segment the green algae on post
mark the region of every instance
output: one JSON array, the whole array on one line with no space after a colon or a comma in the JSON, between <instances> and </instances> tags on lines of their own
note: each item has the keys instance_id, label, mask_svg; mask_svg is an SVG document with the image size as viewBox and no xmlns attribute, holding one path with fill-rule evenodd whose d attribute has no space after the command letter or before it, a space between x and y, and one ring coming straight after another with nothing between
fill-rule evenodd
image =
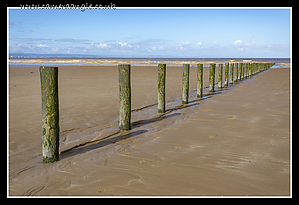
<instances>
[{"instance_id":1,"label":"green algae on post","mask_svg":"<svg viewBox=\"0 0 299 205\"><path fill-rule=\"evenodd\" d=\"M166 64L158 64L158 113L165 113L165 86L166 68Z\"/></svg>"},{"instance_id":2,"label":"green algae on post","mask_svg":"<svg viewBox=\"0 0 299 205\"><path fill-rule=\"evenodd\" d=\"M234 76L234 82L237 82L238 80L237 75L238 77L238 63L235 63L234 74L235 78Z\"/></svg>"},{"instance_id":3,"label":"green algae on post","mask_svg":"<svg viewBox=\"0 0 299 205\"><path fill-rule=\"evenodd\" d=\"M248 76L248 63L244 63L244 78L247 78Z\"/></svg>"},{"instance_id":4,"label":"green algae on post","mask_svg":"<svg viewBox=\"0 0 299 205\"><path fill-rule=\"evenodd\" d=\"M215 64L210 64L210 68L209 79L209 92L214 92L214 88L215 76Z\"/></svg>"},{"instance_id":5,"label":"green algae on post","mask_svg":"<svg viewBox=\"0 0 299 205\"><path fill-rule=\"evenodd\" d=\"M130 126L131 120L131 92L130 73L130 67L132 67L128 64L122 64L118 66L119 72L119 129L122 130L130 130L131 128L131 124Z\"/></svg>"},{"instance_id":6,"label":"green algae on post","mask_svg":"<svg viewBox=\"0 0 299 205\"><path fill-rule=\"evenodd\" d=\"M238 76L238 80L239 82L242 78L241 79L242 72L243 67L242 69L243 66L243 63L239 63L239 69Z\"/></svg>"},{"instance_id":7,"label":"green algae on post","mask_svg":"<svg viewBox=\"0 0 299 205\"><path fill-rule=\"evenodd\" d=\"M242 67L241 65L241 80L245 79L244 78L244 65L245 64L241 63Z\"/></svg>"},{"instance_id":8,"label":"green algae on post","mask_svg":"<svg viewBox=\"0 0 299 205\"><path fill-rule=\"evenodd\" d=\"M197 64L197 98L202 98L203 94L203 64Z\"/></svg>"},{"instance_id":9,"label":"green algae on post","mask_svg":"<svg viewBox=\"0 0 299 205\"><path fill-rule=\"evenodd\" d=\"M59 160L59 113L58 90L58 67L45 67L41 66L40 69L41 94L42 106L42 147L43 163L51 163Z\"/></svg>"},{"instance_id":10,"label":"green algae on post","mask_svg":"<svg viewBox=\"0 0 299 205\"><path fill-rule=\"evenodd\" d=\"M225 81L224 86L228 86L228 82L229 68L229 63L225 63Z\"/></svg>"},{"instance_id":11,"label":"green algae on post","mask_svg":"<svg viewBox=\"0 0 299 205\"><path fill-rule=\"evenodd\" d=\"M219 64L219 69L218 84L218 88L222 88L222 74L223 70L222 72L223 68L223 64Z\"/></svg>"},{"instance_id":12,"label":"green algae on post","mask_svg":"<svg viewBox=\"0 0 299 205\"><path fill-rule=\"evenodd\" d=\"M229 83L232 84L233 84L233 80L234 70L234 64L230 64L230 69L231 67L230 71L230 75L228 76L230 76Z\"/></svg>"},{"instance_id":13,"label":"green algae on post","mask_svg":"<svg viewBox=\"0 0 299 205\"><path fill-rule=\"evenodd\" d=\"M188 100L189 88L189 73L190 65L188 64L183 64L183 70L182 87L182 104L188 104Z\"/></svg>"}]
</instances>

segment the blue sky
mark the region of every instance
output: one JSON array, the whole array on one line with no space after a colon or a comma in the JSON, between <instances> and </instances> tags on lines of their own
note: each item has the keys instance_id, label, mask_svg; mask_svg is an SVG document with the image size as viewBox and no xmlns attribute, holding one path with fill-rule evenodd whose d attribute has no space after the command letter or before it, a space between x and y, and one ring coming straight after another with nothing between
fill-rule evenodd
<instances>
[{"instance_id":1,"label":"blue sky","mask_svg":"<svg viewBox=\"0 0 299 205\"><path fill-rule=\"evenodd\" d=\"M64 9L58 10L51 9L47 10L37 9L9 9L9 53L64 54L84 54L117 57L148 57L152 56L161 57L284 57L290 57L290 9L120 9L116 7L115 11L111 9L105 10L94 9L82 11L78 9L74 10L68 10Z\"/></svg>"}]
</instances>

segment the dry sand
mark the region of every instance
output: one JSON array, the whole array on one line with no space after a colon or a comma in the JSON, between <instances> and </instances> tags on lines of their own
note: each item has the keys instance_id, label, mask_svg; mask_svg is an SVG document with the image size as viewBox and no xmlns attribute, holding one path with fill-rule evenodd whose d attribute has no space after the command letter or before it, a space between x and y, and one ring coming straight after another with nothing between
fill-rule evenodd
<instances>
[{"instance_id":1,"label":"dry sand","mask_svg":"<svg viewBox=\"0 0 299 205\"><path fill-rule=\"evenodd\" d=\"M38 67L9 67L9 196L34 195L61 195L178 195L254 195L280 195L285 196L290 195L290 151L289 106L290 95L289 68L279 68L271 69L242 82L221 90L216 90L215 94L206 94L202 100L196 100L196 67L191 67L190 78L190 92L189 105L180 106L182 67L167 67L166 90L167 112L163 115L157 113L157 67L142 67L132 66L132 131L118 132L118 67L59 67L60 141L60 161L50 164L43 164L41 153L41 106L40 87ZM204 68L204 86L208 86L208 68Z\"/></svg>"}]
</instances>

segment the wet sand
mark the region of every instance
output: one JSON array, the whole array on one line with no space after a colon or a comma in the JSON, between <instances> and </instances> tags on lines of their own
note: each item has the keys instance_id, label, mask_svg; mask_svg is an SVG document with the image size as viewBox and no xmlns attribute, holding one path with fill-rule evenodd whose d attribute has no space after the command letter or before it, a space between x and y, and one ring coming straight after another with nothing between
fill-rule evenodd
<instances>
[{"instance_id":1,"label":"wet sand","mask_svg":"<svg viewBox=\"0 0 299 205\"><path fill-rule=\"evenodd\" d=\"M38 67L10 67L9 72L9 109L10 114L9 129L9 195L15 196L26 195L148 195L254 195L289 195L290 157L289 102L290 97L289 68L277 68L268 70L253 78L221 90L216 90L215 94L206 94L202 100L196 100L196 67L191 67L190 76L190 92L189 105L180 106L182 71L182 67L167 67L166 92L167 112L163 115L157 113L157 67L144 67L132 66L131 76L132 88L132 131L118 132L118 70L115 66L101 67L59 67L60 140L60 161L50 164L43 164L41 153L41 110L40 87ZM208 68L204 68L204 86L208 86Z\"/></svg>"}]
</instances>

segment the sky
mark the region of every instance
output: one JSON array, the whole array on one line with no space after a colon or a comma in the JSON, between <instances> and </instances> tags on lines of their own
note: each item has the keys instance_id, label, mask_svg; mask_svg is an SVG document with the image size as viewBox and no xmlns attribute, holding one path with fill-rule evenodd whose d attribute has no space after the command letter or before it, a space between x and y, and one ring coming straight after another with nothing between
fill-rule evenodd
<instances>
[{"instance_id":1,"label":"sky","mask_svg":"<svg viewBox=\"0 0 299 205\"><path fill-rule=\"evenodd\" d=\"M176 57L186 58L215 57L242 57L250 58L259 57L263 58L268 57L290 57L290 9L167 9L121 9L116 7L116 9L88 9L83 12L79 9L9 9L8 21L9 33L9 53L59 54L69 54L94 55L108 57Z\"/></svg>"}]
</instances>

